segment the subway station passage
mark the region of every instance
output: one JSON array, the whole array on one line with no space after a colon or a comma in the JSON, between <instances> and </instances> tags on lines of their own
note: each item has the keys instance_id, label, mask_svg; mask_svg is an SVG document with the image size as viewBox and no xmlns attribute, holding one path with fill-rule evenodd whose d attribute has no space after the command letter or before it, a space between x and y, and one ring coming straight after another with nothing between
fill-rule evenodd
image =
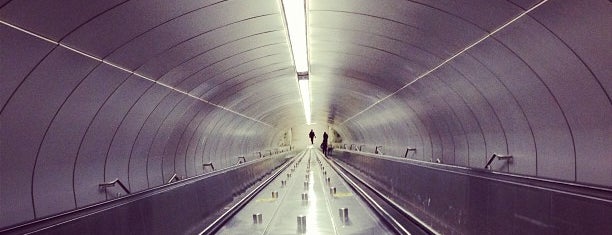
<instances>
[{"instance_id":1,"label":"subway station passage","mask_svg":"<svg viewBox=\"0 0 612 235\"><path fill-rule=\"evenodd\" d=\"M391 230L387 229L385 224L371 209L338 175L329 165L320 151L312 148L308 148L297 156L296 162L286 169L248 204L237 213L219 230L218 234L319 234L396 234ZM305 216L305 224L300 224L299 216Z\"/></svg>"},{"instance_id":2,"label":"subway station passage","mask_svg":"<svg viewBox=\"0 0 612 235\"><path fill-rule=\"evenodd\" d=\"M402 234L416 230L444 234L612 234L612 0L43 0L0 0L0 234L195 234L251 228L247 231L346 233L381 229ZM300 204L307 157L311 157L312 189L307 205ZM314 159L322 161L337 193L330 198ZM303 171L283 188L278 188L292 162L302 159L296 171ZM338 207L348 207L349 225L338 223ZM307 231L295 230L296 215L304 212ZM250 224L253 212L262 214L262 224ZM319 156L327 139L328 159ZM308 213L308 207L318 214L329 214L328 220ZM278 191L278 198L270 199L272 190ZM242 206L248 211L236 216Z\"/></svg>"}]
</instances>

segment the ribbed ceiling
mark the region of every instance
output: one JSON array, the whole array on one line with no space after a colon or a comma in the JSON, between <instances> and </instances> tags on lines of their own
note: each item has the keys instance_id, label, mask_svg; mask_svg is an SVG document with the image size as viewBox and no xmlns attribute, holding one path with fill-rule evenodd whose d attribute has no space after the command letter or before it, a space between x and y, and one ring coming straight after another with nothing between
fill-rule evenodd
<instances>
[{"instance_id":1,"label":"ribbed ceiling","mask_svg":"<svg viewBox=\"0 0 612 235\"><path fill-rule=\"evenodd\" d=\"M0 0L0 215L0 227L36 219L111 199L115 196L98 191L98 183L119 178L134 192L162 185L175 173L189 178L206 173L201 164L212 162L219 168L235 165L237 156L257 157L257 152L284 144L302 145L298 137L306 138L305 121L289 44L279 0L158 0L61 0ZM313 122L318 123L318 135L329 126L340 132L344 144L363 145L364 151L377 149L391 156L404 156L408 147L417 148L407 158L482 169L493 153L514 155L512 162L494 161L491 170L607 186L612 186L610 157L612 138L612 52L612 4L605 0L308 0L308 36ZM295 133L284 132L293 126Z\"/></svg>"}]
</instances>

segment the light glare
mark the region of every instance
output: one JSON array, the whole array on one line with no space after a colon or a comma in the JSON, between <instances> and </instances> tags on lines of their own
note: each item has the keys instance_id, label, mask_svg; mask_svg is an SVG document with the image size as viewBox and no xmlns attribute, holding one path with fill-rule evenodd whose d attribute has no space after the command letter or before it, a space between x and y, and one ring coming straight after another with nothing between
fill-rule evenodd
<instances>
[{"instance_id":1,"label":"light glare","mask_svg":"<svg viewBox=\"0 0 612 235\"><path fill-rule=\"evenodd\" d=\"M298 80L301 95L303 104L306 121L307 124L311 124L310 94L309 87L309 80L307 79Z\"/></svg>"},{"instance_id":2,"label":"light glare","mask_svg":"<svg viewBox=\"0 0 612 235\"><path fill-rule=\"evenodd\" d=\"M308 72L308 65L307 42L305 7L305 0L283 0L282 3L284 9L285 17L287 24L290 43L297 73L304 73Z\"/></svg>"}]
</instances>

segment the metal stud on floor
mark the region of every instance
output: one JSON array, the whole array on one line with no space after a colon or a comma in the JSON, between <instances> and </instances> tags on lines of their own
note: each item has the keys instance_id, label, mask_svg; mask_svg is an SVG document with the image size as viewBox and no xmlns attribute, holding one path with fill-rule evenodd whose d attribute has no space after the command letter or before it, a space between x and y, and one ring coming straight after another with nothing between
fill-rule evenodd
<instances>
[{"instance_id":1,"label":"metal stud on floor","mask_svg":"<svg viewBox=\"0 0 612 235\"><path fill-rule=\"evenodd\" d=\"M298 215L297 218L297 227L298 233L305 233L306 231L306 216L304 215Z\"/></svg>"},{"instance_id":2,"label":"metal stud on floor","mask_svg":"<svg viewBox=\"0 0 612 235\"><path fill-rule=\"evenodd\" d=\"M330 193L332 196L336 194L336 189L337 188L333 187L328 188L330 189Z\"/></svg>"},{"instance_id":3,"label":"metal stud on floor","mask_svg":"<svg viewBox=\"0 0 612 235\"><path fill-rule=\"evenodd\" d=\"M349 221L349 213L348 208L340 208L339 211L340 221L343 223L345 223Z\"/></svg>"},{"instance_id":4,"label":"metal stud on floor","mask_svg":"<svg viewBox=\"0 0 612 235\"><path fill-rule=\"evenodd\" d=\"M277 191L273 191L272 194L272 198L278 198L278 192Z\"/></svg>"},{"instance_id":5,"label":"metal stud on floor","mask_svg":"<svg viewBox=\"0 0 612 235\"><path fill-rule=\"evenodd\" d=\"M328 176L326 179L327 184L330 184L330 179Z\"/></svg>"},{"instance_id":6,"label":"metal stud on floor","mask_svg":"<svg viewBox=\"0 0 612 235\"><path fill-rule=\"evenodd\" d=\"M308 193L302 193L301 195L302 201L308 201Z\"/></svg>"},{"instance_id":7,"label":"metal stud on floor","mask_svg":"<svg viewBox=\"0 0 612 235\"><path fill-rule=\"evenodd\" d=\"M257 213L252 215L253 219L253 223L256 224L261 224L262 222L262 215L261 213Z\"/></svg>"},{"instance_id":8,"label":"metal stud on floor","mask_svg":"<svg viewBox=\"0 0 612 235\"><path fill-rule=\"evenodd\" d=\"M286 186L286 180L282 180L281 183L281 185L282 187Z\"/></svg>"},{"instance_id":9,"label":"metal stud on floor","mask_svg":"<svg viewBox=\"0 0 612 235\"><path fill-rule=\"evenodd\" d=\"M307 190L309 186L309 182L307 181L305 181L304 184L304 189Z\"/></svg>"}]
</instances>

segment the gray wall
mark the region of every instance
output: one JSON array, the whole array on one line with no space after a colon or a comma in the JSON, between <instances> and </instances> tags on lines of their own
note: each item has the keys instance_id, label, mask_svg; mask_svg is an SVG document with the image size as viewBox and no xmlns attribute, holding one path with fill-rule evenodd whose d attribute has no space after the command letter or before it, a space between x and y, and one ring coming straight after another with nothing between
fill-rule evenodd
<instances>
[{"instance_id":1,"label":"gray wall","mask_svg":"<svg viewBox=\"0 0 612 235\"><path fill-rule=\"evenodd\" d=\"M610 98L612 91L612 54L608 48L612 41L612 18L610 1L549 1L499 32L468 50L436 70L368 110L343 124L351 133L348 143L366 144L371 153L376 145L384 145L384 154L403 156L407 146L417 147L416 153L409 153L410 158L428 161L439 159L446 164L483 168L491 154L512 154L514 158L510 165L498 160L493 163L493 170L600 185L612 186L612 102Z\"/></svg>"}]
</instances>

